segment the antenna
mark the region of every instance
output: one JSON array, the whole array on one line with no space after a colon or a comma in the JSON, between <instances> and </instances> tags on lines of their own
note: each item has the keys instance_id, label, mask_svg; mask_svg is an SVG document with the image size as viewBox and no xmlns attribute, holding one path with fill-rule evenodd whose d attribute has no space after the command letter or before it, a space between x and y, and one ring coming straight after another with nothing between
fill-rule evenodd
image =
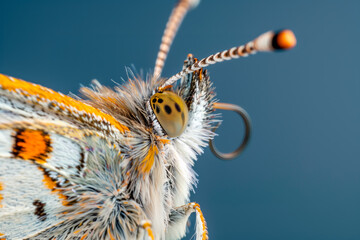
<instances>
[{"instance_id":1,"label":"antenna","mask_svg":"<svg viewBox=\"0 0 360 240\"><path fill-rule=\"evenodd\" d=\"M154 77L160 77L169 51L174 38L188 10L194 8L199 4L200 0L179 0L179 1L174 8L170 16L163 34L159 50L155 64L154 71Z\"/></svg>"},{"instance_id":2,"label":"antenna","mask_svg":"<svg viewBox=\"0 0 360 240\"><path fill-rule=\"evenodd\" d=\"M291 30L283 30L278 32L270 31L265 33L256 38L256 39L238 47L234 47L230 49L211 55L189 66L178 73L169 78L161 87L162 88L173 84L173 83L187 74L191 73L200 69L216 63L241 57L245 57L250 54L254 54L257 52L261 52L281 50L286 50L292 48L296 45L296 38L294 34Z\"/></svg>"}]
</instances>

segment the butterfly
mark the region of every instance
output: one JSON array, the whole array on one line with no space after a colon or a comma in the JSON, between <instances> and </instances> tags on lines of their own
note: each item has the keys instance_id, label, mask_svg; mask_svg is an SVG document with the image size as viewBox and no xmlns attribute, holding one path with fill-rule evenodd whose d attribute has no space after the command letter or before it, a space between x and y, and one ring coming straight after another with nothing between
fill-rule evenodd
<instances>
[{"instance_id":1,"label":"butterfly","mask_svg":"<svg viewBox=\"0 0 360 240\"><path fill-rule=\"evenodd\" d=\"M209 65L263 51L285 50L296 46L295 35L289 30L265 33L244 45L220 52L199 60L189 53L180 72L168 78L160 76L171 45L178 29L187 11L199 3L195 0L180 0L173 9L163 35L153 74L144 80L134 74L128 82L113 89L107 88L94 80L90 88L84 87L79 90L86 99L75 96L67 96L47 88L12 77L0 74L0 239L111 239L180 239L185 235L188 218L192 213L196 213L196 240L208 240L208 232L204 216L198 204L189 202L189 194L196 181L196 175L192 167L197 157L209 143L217 156L227 159L238 155L247 143L250 125L246 112L238 106L217 102L212 84L206 69ZM243 117L247 130L243 142L235 152L226 154L218 152L211 143L220 120L214 112L217 108L238 112Z\"/></svg>"}]
</instances>

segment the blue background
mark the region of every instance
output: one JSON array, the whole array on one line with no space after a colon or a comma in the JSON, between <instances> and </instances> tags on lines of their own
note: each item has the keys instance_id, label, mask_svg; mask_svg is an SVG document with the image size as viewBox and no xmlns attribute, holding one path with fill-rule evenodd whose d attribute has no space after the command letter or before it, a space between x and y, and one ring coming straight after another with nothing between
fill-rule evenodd
<instances>
[{"instance_id":1,"label":"blue background","mask_svg":"<svg viewBox=\"0 0 360 240\"><path fill-rule=\"evenodd\" d=\"M169 76L179 71L188 52L199 58L246 42L271 29L292 28L297 36L299 45L291 51L279 53L261 53L255 56L219 64L208 68L220 101L238 104L246 108L252 118L253 133L249 147L238 159L226 162L216 159L207 148L195 166L200 181L192 200L199 202L205 215L211 239L312 239L317 240L360 239L360 127L360 93L359 41L360 33L360 2L354 1L229 1L203 0L197 9L189 13L176 38L164 70L163 76ZM0 72L46 86L65 93L72 92L77 93L80 84L88 85L94 77L105 85L114 86L112 81L121 82L121 77L127 78L124 67L134 64L137 69L152 70L164 27L175 1L85 1L55 1L39 0L35 1L3 0L0 4ZM224 124L219 128L216 144L223 151L232 151L241 139L242 133L239 117L232 113L224 113ZM188 236L193 234L192 227Z\"/></svg>"}]
</instances>

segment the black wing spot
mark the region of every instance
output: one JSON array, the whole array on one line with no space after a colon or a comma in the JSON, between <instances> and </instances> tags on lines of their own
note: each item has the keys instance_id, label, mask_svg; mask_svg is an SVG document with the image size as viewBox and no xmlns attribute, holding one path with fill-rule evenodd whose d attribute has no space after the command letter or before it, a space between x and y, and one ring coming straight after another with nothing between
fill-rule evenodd
<instances>
[{"instance_id":1,"label":"black wing spot","mask_svg":"<svg viewBox=\"0 0 360 240\"><path fill-rule=\"evenodd\" d=\"M160 113L160 109L159 106L156 106L156 111L158 115Z\"/></svg>"},{"instance_id":2,"label":"black wing spot","mask_svg":"<svg viewBox=\"0 0 360 240\"><path fill-rule=\"evenodd\" d=\"M171 114L172 111L170 107L171 106L165 105L164 110L165 110L167 114Z\"/></svg>"},{"instance_id":3,"label":"black wing spot","mask_svg":"<svg viewBox=\"0 0 360 240\"><path fill-rule=\"evenodd\" d=\"M184 125L185 119L184 112L181 113L181 118Z\"/></svg>"},{"instance_id":4,"label":"black wing spot","mask_svg":"<svg viewBox=\"0 0 360 240\"><path fill-rule=\"evenodd\" d=\"M155 104L151 105L153 106L153 109L155 109Z\"/></svg>"},{"instance_id":5,"label":"black wing spot","mask_svg":"<svg viewBox=\"0 0 360 240\"><path fill-rule=\"evenodd\" d=\"M162 97L161 99L160 97L158 100L159 103L162 103L163 101Z\"/></svg>"},{"instance_id":6,"label":"black wing spot","mask_svg":"<svg viewBox=\"0 0 360 240\"><path fill-rule=\"evenodd\" d=\"M152 103L156 103L157 99L155 97L152 101Z\"/></svg>"},{"instance_id":7,"label":"black wing spot","mask_svg":"<svg viewBox=\"0 0 360 240\"><path fill-rule=\"evenodd\" d=\"M181 112L181 110L180 106L176 103L175 102L175 107L178 112Z\"/></svg>"},{"instance_id":8,"label":"black wing spot","mask_svg":"<svg viewBox=\"0 0 360 240\"><path fill-rule=\"evenodd\" d=\"M39 220L41 221L45 221L47 217L46 215L47 215L45 211L45 205L47 204L42 202L38 199L37 199L33 201L33 205L36 207L35 210L34 214L37 215Z\"/></svg>"}]
</instances>

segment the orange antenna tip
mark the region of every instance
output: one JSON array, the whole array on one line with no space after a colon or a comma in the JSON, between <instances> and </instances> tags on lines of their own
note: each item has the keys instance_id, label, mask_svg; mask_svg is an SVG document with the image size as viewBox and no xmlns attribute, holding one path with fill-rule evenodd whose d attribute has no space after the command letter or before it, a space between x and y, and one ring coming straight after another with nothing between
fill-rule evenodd
<instances>
[{"instance_id":1,"label":"orange antenna tip","mask_svg":"<svg viewBox=\"0 0 360 240\"><path fill-rule=\"evenodd\" d=\"M297 41L294 33L290 30L283 30L276 33L275 33L272 44L275 50L276 49L289 49L293 48L296 44Z\"/></svg>"}]
</instances>

